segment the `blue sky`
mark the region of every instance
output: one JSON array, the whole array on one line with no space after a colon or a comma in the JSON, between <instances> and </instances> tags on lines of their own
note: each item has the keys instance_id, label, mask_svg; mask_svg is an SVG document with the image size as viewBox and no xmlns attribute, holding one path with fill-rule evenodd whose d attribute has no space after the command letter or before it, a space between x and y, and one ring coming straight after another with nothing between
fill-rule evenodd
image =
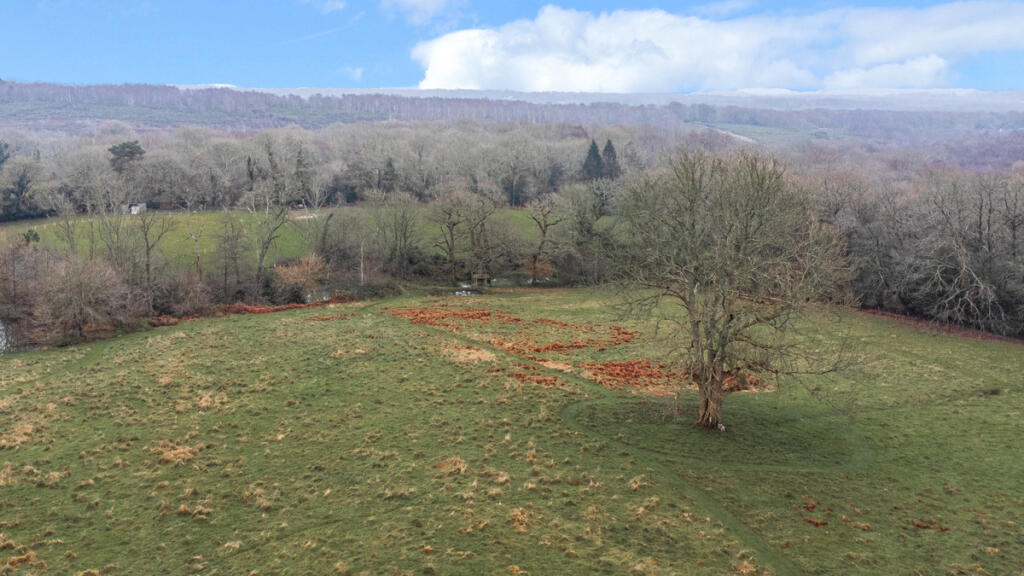
<instances>
[{"instance_id":1,"label":"blue sky","mask_svg":"<svg viewBox=\"0 0 1024 576\"><path fill-rule=\"evenodd\" d=\"M937 88L1024 89L1024 1L906 2L775 2L748 0L657 3L626 0L571 1L373 0L3 0L0 4L0 34L6 48L0 53L0 79L73 83L116 83L225 84L269 88L316 87L363 88L402 87L577 91L650 92L753 89L854 90L885 88Z\"/></svg>"}]
</instances>

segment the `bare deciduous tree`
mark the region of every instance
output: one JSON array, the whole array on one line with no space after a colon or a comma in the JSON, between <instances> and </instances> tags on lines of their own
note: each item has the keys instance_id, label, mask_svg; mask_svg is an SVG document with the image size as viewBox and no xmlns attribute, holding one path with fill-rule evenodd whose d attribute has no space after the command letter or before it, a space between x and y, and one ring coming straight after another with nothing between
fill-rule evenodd
<instances>
[{"instance_id":1,"label":"bare deciduous tree","mask_svg":"<svg viewBox=\"0 0 1024 576\"><path fill-rule=\"evenodd\" d=\"M152 311L154 282L153 279L153 262L155 253L165 236L175 228L175 221L170 217L155 211L144 211L134 217L134 225L141 241L145 278L144 290L145 290L147 307Z\"/></svg>"},{"instance_id":2,"label":"bare deciduous tree","mask_svg":"<svg viewBox=\"0 0 1024 576\"><path fill-rule=\"evenodd\" d=\"M493 245L487 229L490 220L497 209L497 205L489 198L482 194L473 194L468 197L468 201L465 206L464 216L470 245L471 257L470 269L473 274L492 274L491 265L494 256Z\"/></svg>"},{"instance_id":3,"label":"bare deciduous tree","mask_svg":"<svg viewBox=\"0 0 1024 576\"><path fill-rule=\"evenodd\" d=\"M810 199L788 183L781 165L771 158L747 153L723 158L688 150L672 163L670 173L635 184L622 206L628 243L619 255L631 304L642 313L655 315L675 328L668 332L688 373L699 389L699 427L724 429L722 414L726 377L753 374L782 375L814 370L830 370L836 365L826 358L803 357L787 336L794 316L810 301L830 296L845 270L840 244L830 228L816 224Z\"/></svg>"},{"instance_id":4,"label":"bare deciduous tree","mask_svg":"<svg viewBox=\"0 0 1024 576\"><path fill-rule=\"evenodd\" d=\"M450 282L454 285L457 283L457 266L456 253L459 236L466 220L465 210L469 200L464 192L453 190L441 196L434 204L431 219L438 228L441 235L434 245L445 252Z\"/></svg>"},{"instance_id":5,"label":"bare deciduous tree","mask_svg":"<svg viewBox=\"0 0 1024 576\"><path fill-rule=\"evenodd\" d=\"M376 234L377 248L382 259L390 272L405 276L409 271L410 259L416 249L418 212L412 199L403 193L392 193L389 203L375 208L373 216Z\"/></svg>"},{"instance_id":6,"label":"bare deciduous tree","mask_svg":"<svg viewBox=\"0 0 1024 576\"><path fill-rule=\"evenodd\" d=\"M84 339L87 335L87 330L91 325L102 327L122 325L129 313L125 306L128 299L127 289L115 268L100 259L89 261L76 258L64 258L57 261L48 275L47 281L40 287L40 296L34 321L43 341L60 342L69 339Z\"/></svg>"},{"instance_id":7,"label":"bare deciduous tree","mask_svg":"<svg viewBox=\"0 0 1024 576\"><path fill-rule=\"evenodd\" d=\"M254 216L255 220L253 232L257 254L257 263L255 275L255 282L258 290L262 290L266 282L265 273L267 255L279 237L282 229L289 221L288 201L292 198L289 194L289 179L281 164L276 141L269 136L264 139L263 143L267 166L265 176L255 181L249 194L248 209Z\"/></svg>"},{"instance_id":8,"label":"bare deciduous tree","mask_svg":"<svg viewBox=\"0 0 1024 576\"><path fill-rule=\"evenodd\" d=\"M542 267L542 263L547 263L546 268L551 268L547 258L548 252L549 232L551 228L560 224L565 220L565 216L559 213L560 208L557 196L548 195L531 202L528 206L530 213L530 217L537 227L540 234L540 241L530 257L529 272L531 276L531 284L536 284L538 280L538 273Z\"/></svg>"}]
</instances>

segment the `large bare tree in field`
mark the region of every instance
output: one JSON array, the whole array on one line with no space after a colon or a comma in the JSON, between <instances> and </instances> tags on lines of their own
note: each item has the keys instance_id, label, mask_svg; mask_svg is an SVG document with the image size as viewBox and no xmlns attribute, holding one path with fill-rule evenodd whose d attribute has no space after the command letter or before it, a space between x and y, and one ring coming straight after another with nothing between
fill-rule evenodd
<instances>
[{"instance_id":1,"label":"large bare tree in field","mask_svg":"<svg viewBox=\"0 0 1024 576\"><path fill-rule=\"evenodd\" d=\"M530 256L529 265L529 272L531 276L531 285L535 285L540 275L553 269L548 258L549 233L551 229L563 222L567 218L559 212L560 208L557 196L550 194L530 202L528 206L530 218L537 227L540 237L537 247Z\"/></svg>"},{"instance_id":2,"label":"large bare tree in field","mask_svg":"<svg viewBox=\"0 0 1024 576\"><path fill-rule=\"evenodd\" d=\"M810 302L832 297L846 271L840 243L830 227L816 223L811 197L789 184L782 166L772 158L749 153L720 158L700 152L682 152L666 174L641 181L628 192L622 206L626 243L619 257L631 304L640 312L666 322L670 328L661 334L668 338L699 391L699 427L724 430L722 414L726 378L752 374L781 376L836 369L836 358L804 354L788 336L795 316Z\"/></svg>"}]
</instances>

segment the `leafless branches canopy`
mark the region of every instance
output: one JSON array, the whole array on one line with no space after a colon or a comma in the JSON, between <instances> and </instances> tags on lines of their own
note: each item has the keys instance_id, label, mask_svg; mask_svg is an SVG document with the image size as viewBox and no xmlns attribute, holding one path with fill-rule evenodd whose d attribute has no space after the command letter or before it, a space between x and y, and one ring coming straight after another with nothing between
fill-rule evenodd
<instances>
[{"instance_id":1,"label":"leafless branches canopy","mask_svg":"<svg viewBox=\"0 0 1024 576\"><path fill-rule=\"evenodd\" d=\"M726 376L744 373L780 375L828 367L798 356L788 333L795 314L809 303L833 297L845 271L842 246L831 227L815 222L811 198L788 181L782 165L771 157L748 152L724 157L684 150L665 173L645 179L629 190L621 208L628 240L620 256L620 271L635 310L669 321L677 328L671 331L687 371L701 392L698 425L707 428L723 428L721 410Z\"/></svg>"}]
</instances>

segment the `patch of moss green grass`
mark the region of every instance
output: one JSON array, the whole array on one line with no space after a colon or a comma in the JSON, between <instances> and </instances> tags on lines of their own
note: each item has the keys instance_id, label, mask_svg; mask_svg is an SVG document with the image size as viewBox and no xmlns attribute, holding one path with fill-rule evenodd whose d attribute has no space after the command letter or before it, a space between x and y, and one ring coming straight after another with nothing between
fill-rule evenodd
<instances>
[{"instance_id":1,"label":"patch of moss green grass","mask_svg":"<svg viewBox=\"0 0 1024 576\"><path fill-rule=\"evenodd\" d=\"M196 246L189 232L201 233L199 243L200 258L204 269L208 270L217 265L218 238L223 228L223 213L214 211L194 213L188 218L183 212L164 212L174 222L174 228L168 232L157 248L157 258L174 273L194 266ZM306 238L313 233L305 212L298 210L291 214L291 221L283 228L267 256L271 264L304 256L313 249ZM60 239L58 223L53 219L37 219L0 224L0 250L19 240L21 233L33 228L40 236L40 244L67 252L67 244ZM513 230L531 247L539 240L539 234L527 211L520 209L503 209L494 214L495 224ZM430 206L415 205L416 220L413 235L414 241L439 255L443 254L434 244L440 237L440 228L430 220ZM78 219L76 234L77 249L80 254L88 254L90 243L97 254L105 254L98 223L94 222L91 234L89 219L83 216ZM249 266L256 266L255 235L258 224L257 215L246 211L234 211L233 215L239 218L247 235L244 253ZM334 207L335 217L341 218L351 215L364 222L369 229L373 229L378 208L368 205ZM468 249L461 246L457 254L463 259L468 255ZM125 215L126 219L131 222L132 216ZM320 217L326 217L326 209Z\"/></svg>"},{"instance_id":2,"label":"patch of moss green grass","mask_svg":"<svg viewBox=\"0 0 1024 576\"><path fill-rule=\"evenodd\" d=\"M101 342L0 358L0 573L31 574L324 574L1020 574L1024 561L1024 347L938 335L878 318L843 313L841 323L869 360L853 373L819 382L825 402L796 385L769 392L734 394L725 403L726 432L697 430L695 392L683 389L677 401L600 387L582 377L581 363L636 359L657 360L648 327L618 317L612 294L599 290L523 290L466 298L417 296L272 314L197 320ZM642 332L629 343L544 354L543 359L572 365L566 374L488 343L526 333L540 343L569 338L564 327L532 321L541 318L588 325L626 325ZM468 306L504 311L523 322L464 320L441 326L417 324L391 310ZM807 319L816 339L832 339L832 319ZM556 386L518 380L516 371L557 379Z\"/></svg>"}]
</instances>

